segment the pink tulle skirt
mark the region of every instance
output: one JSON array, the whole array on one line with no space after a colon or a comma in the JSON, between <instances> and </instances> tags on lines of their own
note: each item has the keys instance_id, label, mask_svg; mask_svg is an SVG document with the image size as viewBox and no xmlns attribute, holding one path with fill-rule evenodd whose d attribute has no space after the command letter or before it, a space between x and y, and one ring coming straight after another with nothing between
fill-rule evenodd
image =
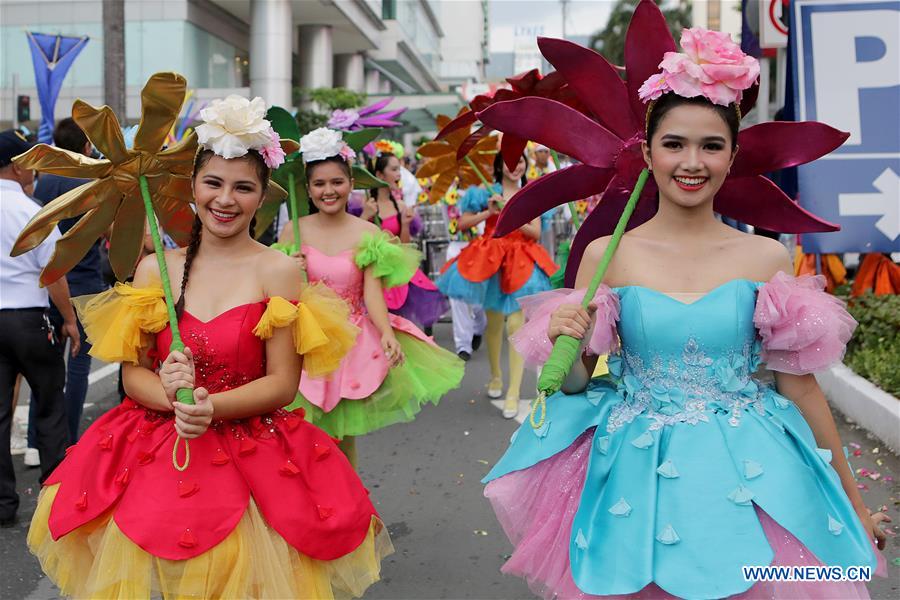
<instances>
[{"instance_id":1,"label":"pink tulle skirt","mask_svg":"<svg viewBox=\"0 0 900 600\"><path fill-rule=\"evenodd\" d=\"M511 473L491 482L486 486L485 495L490 501L504 530L516 549L502 568L502 572L524 578L533 592L547 600L640 598L645 599L670 599L677 598L651 583L635 594L599 596L583 593L576 585L572 577L569 561L569 548L572 525L579 503L592 445L593 428L582 434L569 448L527 469ZM809 599L866 599L870 597L864 582L774 582L764 581L757 583L745 592L732 597L740 600L804 598ZM796 538L757 506L756 511L768 541L774 551L773 566L824 566L821 562ZM876 551L879 563L875 575L886 576L886 563L882 554Z\"/></svg>"}]
</instances>

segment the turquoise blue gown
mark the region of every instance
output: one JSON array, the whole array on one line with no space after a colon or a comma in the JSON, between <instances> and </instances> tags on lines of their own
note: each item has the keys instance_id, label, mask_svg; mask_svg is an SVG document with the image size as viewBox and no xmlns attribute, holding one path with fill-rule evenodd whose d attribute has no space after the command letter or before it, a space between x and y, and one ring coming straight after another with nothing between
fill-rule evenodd
<instances>
[{"instance_id":1,"label":"turquoise blue gown","mask_svg":"<svg viewBox=\"0 0 900 600\"><path fill-rule=\"evenodd\" d=\"M585 392L569 395L558 393L546 399L547 419L538 430L527 420L512 437L508 450L485 478L486 492L516 549L505 570L527 578L533 589L547 598L635 593L646 588L686 598L719 598L744 592L753 585L742 577L742 565L772 565L782 541L828 565L876 567L876 554L830 463L831 451L819 448L798 406L753 376L766 354L754 321L758 292L765 284L738 279L724 284L690 305L645 287L624 287L613 290L620 303L618 330L622 349L609 357L610 376L592 379ZM800 331L818 331L817 327L847 328L850 316L831 314L833 297L809 310L810 289L795 295L787 288L766 297L783 308L781 329L770 337L793 337L791 321L796 319ZM816 351L834 353L835 340L824 339L785 360L796 367ZM854 592L865 598L865 587L855 583ZM786 540L772 539L775 528Z\"/></svg>"}]
</instances>

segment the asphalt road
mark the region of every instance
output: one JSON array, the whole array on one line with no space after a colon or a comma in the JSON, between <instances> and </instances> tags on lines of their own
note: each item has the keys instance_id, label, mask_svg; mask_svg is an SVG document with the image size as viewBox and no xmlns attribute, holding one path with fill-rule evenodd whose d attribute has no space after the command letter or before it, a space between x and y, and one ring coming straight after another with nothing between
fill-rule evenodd
<instances>
[{"instance_id":1,"label":"asphalt road","mask_svg":"<svg viewBox=\"0 0 900 600\"><path fill-rule=\"evenodd\" d=\"M392 536L396 552L385 560L381 581L370 588L366 599L505 599L533 597L524 582L498 572L511 548L484 497L480 480L504 450L517 424L502 418L499 409L486 398L485 387L489 378L486 354L482 348L468 364L463 386L446 397L439 406L426 408L414 423L388 428L359 441L360 471ZM38 600L57 597L55 587L42 575L38 562L26 549L25 540L37 493L37 469L25 469L21 457L16 457L18 488L22 497L18 527L0 530L0 598ZM851 456L854 469L865 469L858 479L868 506L875 508L885 505L895 521L891 530L900 531L900 459L866 437L866 433L836 414L843 441L860 456ZM886 554L889 564L889 578L872 581L868 587L873 598L900 598L900 565L893 564L900 556L900 538L891 536ZM115 373L90 385L85 425L118 402ZM450 326L441 323L436 329L437 342L450 347ZM523 390L534 389L534 376L527 373ZM95 372L104 366L95 364Z\"/></svg>"}]
</instances>

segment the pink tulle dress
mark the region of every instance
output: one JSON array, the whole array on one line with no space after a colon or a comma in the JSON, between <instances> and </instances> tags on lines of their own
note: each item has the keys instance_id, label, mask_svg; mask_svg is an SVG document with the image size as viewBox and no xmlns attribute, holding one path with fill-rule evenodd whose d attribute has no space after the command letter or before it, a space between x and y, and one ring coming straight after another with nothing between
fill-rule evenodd
<instances>
[{"instance_id":1,"label":"pink tulle dress","mask_svg":"<svg viewBox=\"0 0 900 600\"><path fill-rule=\"evenodd\" d=\"M460 384L464 371L463 362L454 354L442 348L410 321L396 314L388 313L388 318L405 355L403 366L391 368L382 348L380 333L368 315L363 296L364 268L371 266L375 275L381 278L385 285L408 282L418 263L418 253L411 255L386 232L364 238L359 246L332 256L304 243L303 250L307 260L309 282L323 282L346 301L351 310L351 322L361 329L355 344L334 373L325 377L313 377L304 371L301 377L298 396L292 407L302 406L310 420L335 438L360 435L396 423L412 421L425 403L436 404L442 396Z\"/></svg>"},{"instance_id":2,"label":"pink tulle dress","mask_svg":"<svg viewBox=\"0 0 900 600\"><path fill-rule=\"evenodd\" d=\"M385 299L389 310L415 323L420 327L431 327L445 313L449 310L449 303L437 287L425 274L421 269L417 269L408 284L395 287L384 290ZM400 234L399 216L395 214L382 220L381 227L395 236Z\"/></svg>"},{"instance_id":3,"label":"pink tulle dress","mask_svg":"<svg viewBox=\"0 0 900 600\"><path fill-rule=\"evenodd\" d=\"M643 286L601 287L593 301L598 305L596 324L588 336L587 352L609 354L609 377L595 378L583 393L547 397L545 419L525 423L514 435L508 450L485 479L486 493L515 549L502 571L524 577L534 592L545 598L639 597L644 598L868 598L865 584L858 581L756 581L744 579L743 566L797 566L862 567L874 575L887 570L842 488L828 449L818 447L809 426L795 404L753 376L760 364L785 373L805 374L839 361L856 325L838 301L824 293L822 277L796 279L781 272L766 284L740 279L724 283L690 305ZM553 290L523 301L527 322L512 341L530 364L544 363L551 347L546 334L551 312L561 304L579 302L585 291Z\"/></svg>"}]
</instances>

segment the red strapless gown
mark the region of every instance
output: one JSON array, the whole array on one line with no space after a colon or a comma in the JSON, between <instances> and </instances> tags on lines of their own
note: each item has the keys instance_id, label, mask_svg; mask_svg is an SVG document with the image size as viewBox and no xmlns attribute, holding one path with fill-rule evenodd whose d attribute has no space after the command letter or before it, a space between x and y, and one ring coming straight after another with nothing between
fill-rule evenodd
<instances>
[{"instance_id":1,"label":"red strapless gown","mask_svg":"<svg viewBox=\"0 0 900 600\"><path fill-rule=\"evenodd\" d=\"M299 415L281 410L248 419L215 421L201 437L190 440L190 466L182 473L174 468L172 455L176 437L172 413L157 412L128 399L93 423L46 482L28 541L62 592L98 595L103 589L66 588L64 571L55 576L46 566L72 558L58 551L93 553L87 563L128 570L100 550L91 549L89 541L97 530L116 530L103 534L128 538L117 543L166 561L198 561L221 546L241 546L218 555L214 563L232 571L241 569L247 555L269 544L265 552L285 560L286 568L299 568L296 561L313 566L306 585L334 566L329 560L356 558L375 566L390 542L376 539L383 529L363 484L330 437ZM234 307L206 323L186 312L180 323L182 337L195 356L197 386L215 393L241 386L266 374L265 343L251 332L267 306L261 302ZM151 581L152 590L171 588L182 595L183 578L167 582L167 569L152 569L152 576L134 575ZM242 597L255 596L266 588L249 571L247 583L233 590ZM271 587L280 593L324 595L320 580L312 588ZM167 356L172 334L168 327L157 335L156 356ZM235 538L260 525L268 531L268 541ZM70 536L85 543L83 548L65 544ZM213 577L236 577L236 573L222 571ZM376 565L365 586L378 578ZM207 584L200 593L219 594ZM122 596L137 592L129 586ZM364 588L349 591L357 596ZM362 569L351 566L358 576Z\"/></svg>"}]
</instances>

